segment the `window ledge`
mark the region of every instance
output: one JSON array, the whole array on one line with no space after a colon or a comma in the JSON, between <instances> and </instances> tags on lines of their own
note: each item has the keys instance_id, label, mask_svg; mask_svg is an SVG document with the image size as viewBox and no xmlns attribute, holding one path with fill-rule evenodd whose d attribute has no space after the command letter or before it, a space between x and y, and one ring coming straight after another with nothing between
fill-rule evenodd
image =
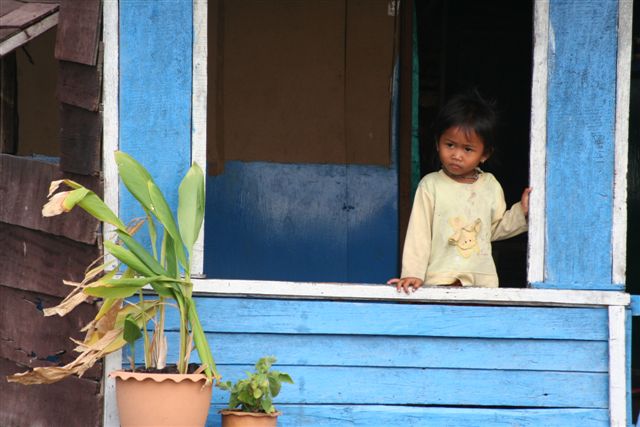
<instances>
[{"instance_id":1,"label":"window ledge","mask_svg":"<svg viewBox=\"0 0 640 427\"><path fill-rule=\"evenodd\" d=\"M194 292L202 296L247 297L254 297L288 299L314 299L356 301L373 301L419 303L467 303L485 305L546 306L628 306L630 302L630 295L623 292L543 289L487 288L468 287L464 288L424 287L411 294L398 293L393 286L377 284L354 284L294 282L247 280L205 279L194 279Z\"/></svg>"}]
</instances>

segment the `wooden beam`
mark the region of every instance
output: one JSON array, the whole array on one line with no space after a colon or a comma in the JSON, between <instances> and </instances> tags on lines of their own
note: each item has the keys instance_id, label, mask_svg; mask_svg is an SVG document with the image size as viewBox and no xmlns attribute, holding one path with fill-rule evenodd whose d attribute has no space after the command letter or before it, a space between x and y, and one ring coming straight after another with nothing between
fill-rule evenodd
<instances>
[{"instance_id":1,"label":"wooden beam","mask_svg":"<svg viewBox=\"0 0 640 427\"><path fill-rule=\"evenodd\" d=\"M615 133L615 157L612 244L613 249L612 276L613 283L624 284L626 280L627 236L627 179L630 95L631 60L632 56L632 30L633 2L629 1L619 0L618 21L618 45L617 68Z\"/></svg>"},{"instance_id":2,"label":"wooden beam","mask_svg":"<svg viewBox=\"0 0 640 427\"><path fill-rule=\"evenodd\" d=\"M411 193L411 150L412 128L412 98L413 36L413 0L401 1L399 23L400 27L399 38L399 73L400 77L399 86L399 101L398 156L398 185L399 199L398 203L399 219L399 247L400 265L404 242L412 206Z\"/></svg>"},{"instance_id":3,"label":"wooden beam","mask_svg":"<svg viewBox=\"0 0 640 427\"><path fill-rule=\"evenodd\" d=\"M531 124L530 129L530 185L534 190L530 196L530 201L528 241L528 283L544 282L545 226L546 155L546 131L548 60L549 30L549 2L545 0L536 0L534 8L534 42L532 88Z\"/></svg>"},{"instance_id":4,"label":"wooden beam","mask_svg":"<svg viewBox=\"0 0 640 427\"><path fill-rule=\"evenodd\" d=\"M192 115L191 156L191 163L197 163L206 173L207 163L207 106L208 92L207 83L208 37L208 2L203 0L193 0L193 26L194 30L193 45ZM203 274L204 268L204 224L195 243L191 259L191 268L192 274Z\"/></svg>"},{"instance_id":5,"label":"wooden beam","mask_svg":"<svg viewBox=\"0 0 640 427\"><path fill-rule=\"evenodd\" d=\"M624 306L610 306L609 309L609 408L612 427L627 427L627 368L629 367L626 355L626 340L625 333L632 333L626 327L625 323L626 319L626 311Z\"/></svg>"},{"instance_id":6,"label":"wooden beam","mask_svg":"<svg viewBox=\"0 0 640 427\"><path fill-rule=\"evenodd\" d=\"M55 11L55 13L32 25L18 31L10 36L0 44L0 58L4 56L50 29L58 24L59 13ZM56 4L54 8L58 8Z\"/></svg>"}]
</instances>

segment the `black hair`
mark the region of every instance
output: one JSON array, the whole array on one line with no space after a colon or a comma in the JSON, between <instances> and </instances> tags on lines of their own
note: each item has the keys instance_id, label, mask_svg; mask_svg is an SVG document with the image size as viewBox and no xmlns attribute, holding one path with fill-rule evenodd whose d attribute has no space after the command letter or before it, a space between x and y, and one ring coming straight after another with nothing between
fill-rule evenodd
<instances>
[{"instance_id":1,"label":"black hair","mask_svg":"<svg viewBox=\"0 0 640 427\"><path fill-rule=\"evenodd\" d=\"M445 104L436 117L433 127L436 145L444 132L451 127L460 127L465 133L473 131L481 138L484 144L484 154L491 155L495 148L495 135L498 124L498 116L495 105L495 102L484 99L476 89L468 92L462 93L454 96Z\"/></svg>"}]
</instances>

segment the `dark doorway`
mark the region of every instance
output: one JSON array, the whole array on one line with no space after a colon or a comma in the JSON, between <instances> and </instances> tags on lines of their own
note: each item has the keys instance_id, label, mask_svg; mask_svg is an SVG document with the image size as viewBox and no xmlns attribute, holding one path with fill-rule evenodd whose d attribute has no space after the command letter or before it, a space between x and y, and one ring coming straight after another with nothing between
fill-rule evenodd
<instances>
[{"instance_id":1,"label":"dark doorway","mask_svg":"<svg viewBox=\"0 0 640 427\"><path fill-rule=\"evenodd\" d=\"M475 88L485 97L496 101L501 118L501 124L496 151L484 169L494 174L502 184L508 206L519 200L523 189L528 186L529 166L529 135L531 96L533 41L533 1L491 0L415 0L420 79L419 98L421 175L439 169L430 128L437 111L449 97L456 93ZM494 243L493 249L501 287L526 287L526 269L527 239L525 234L512 239Z\"/></svg>"}]
</instances>

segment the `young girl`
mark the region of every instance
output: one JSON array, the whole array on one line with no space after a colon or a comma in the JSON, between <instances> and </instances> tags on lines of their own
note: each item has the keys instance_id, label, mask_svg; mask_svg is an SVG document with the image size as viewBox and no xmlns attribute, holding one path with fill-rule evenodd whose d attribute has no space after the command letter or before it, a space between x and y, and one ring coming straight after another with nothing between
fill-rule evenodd
<instances>
[{"instance_id":1,"label":"young girl","mask_svg":"<svg viewBox=\"0 0 640 427\"><path fill-rule=\"evenodd\" d=\"M439 113L435 123L436 147L442 167L439 171L428 174L420 182L416 192L404 246L401 278L390 279L388 283L407 293L414 291L423 285L440 285L498 287L498 279L491 251L491 241L509 238L526 231L530 188L525 189L520 201L507 211L502 188L494 176L481 170L479 166L489 158L495 148L493 136L497 121L496 113L491 105L474 92L452 98Z\"/></svg>"}]
</instances>

